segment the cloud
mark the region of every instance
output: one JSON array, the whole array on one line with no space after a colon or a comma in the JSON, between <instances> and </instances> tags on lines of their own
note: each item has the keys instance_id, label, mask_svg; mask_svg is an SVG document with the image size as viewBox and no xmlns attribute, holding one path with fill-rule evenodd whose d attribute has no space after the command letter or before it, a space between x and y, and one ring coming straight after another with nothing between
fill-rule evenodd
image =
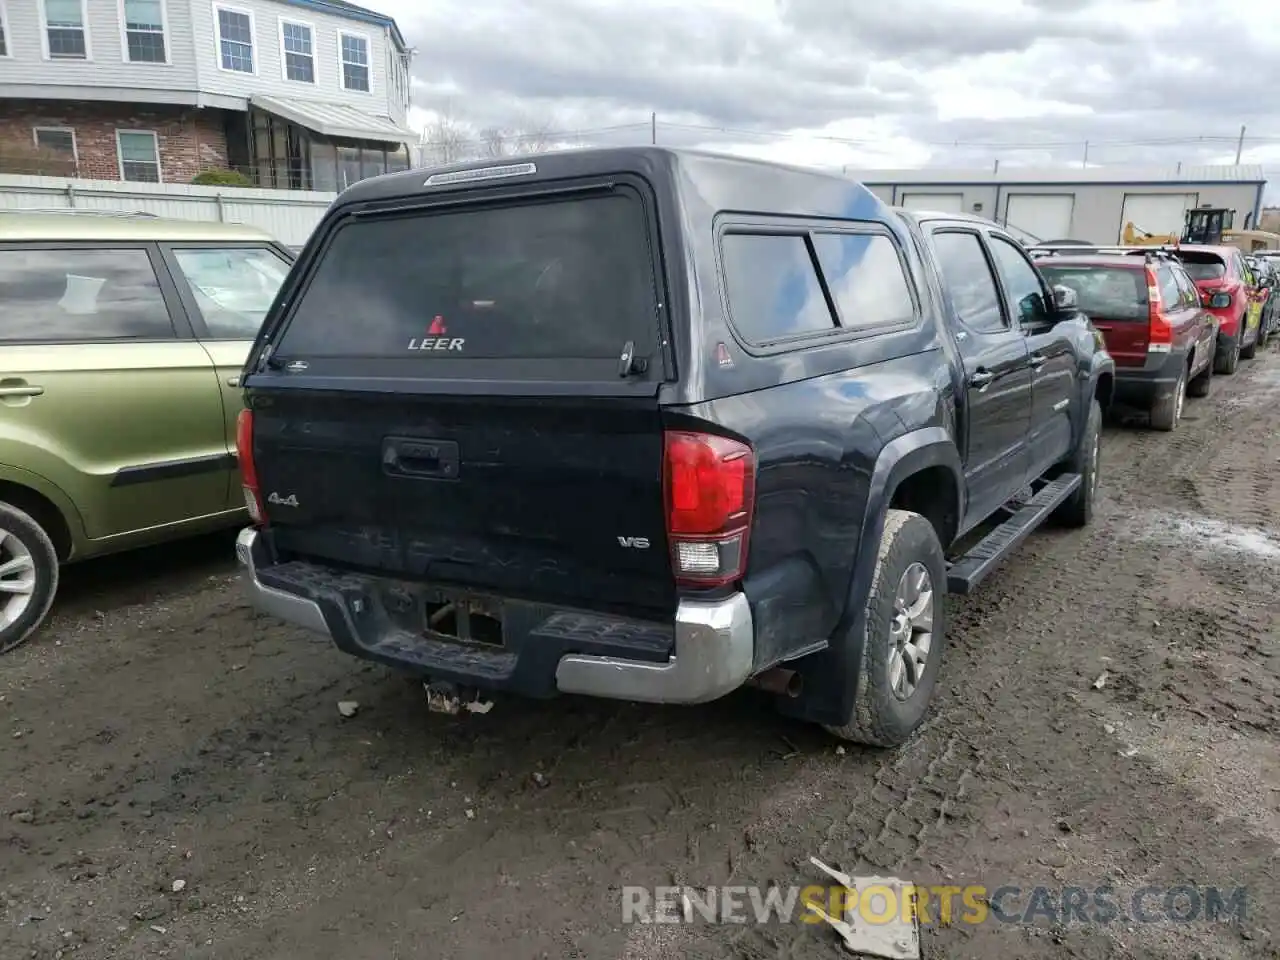
<instances>
[{"instance_id":1,"label":"cloud","mask_svg":"<svg viewBox=\"0 0 1280 960\"><path fill-rule=\"evenodd\" d=\"M1238 0L1229 7L1185 0L641 0L369 0L396 19L418 53L414 62L415 120L424 125L443 112L475 132L485 127L555 127L565 143L647 142L653 114L660 142L704 146L817 165L884 166L1074 163L1089 163L1160 165L1232 161L1241 124L1247 126L1242 161L1280 163L1280 22L1265 0Z\"/></svg>"}]
</instances>

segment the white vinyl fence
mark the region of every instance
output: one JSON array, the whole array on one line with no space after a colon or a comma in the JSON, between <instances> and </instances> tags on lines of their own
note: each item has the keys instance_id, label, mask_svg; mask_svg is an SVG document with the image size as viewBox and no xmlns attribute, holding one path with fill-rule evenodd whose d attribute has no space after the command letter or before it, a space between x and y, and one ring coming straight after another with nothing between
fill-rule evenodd
<instances>
[{"instance_id":1,"label":"white vinyl fence","mask_svg":"<svg viewBox=\"0 0 1280 960\"><path fill-rule=\"evenodd\" d=\"M0 211L24 209L88 209L151 213L159 217L248 224L262 229L286 245L297 247L305 242L336 194L319 192L174 184L152 184L20 175L0 174Z\"/></svg>"}]
</instances>

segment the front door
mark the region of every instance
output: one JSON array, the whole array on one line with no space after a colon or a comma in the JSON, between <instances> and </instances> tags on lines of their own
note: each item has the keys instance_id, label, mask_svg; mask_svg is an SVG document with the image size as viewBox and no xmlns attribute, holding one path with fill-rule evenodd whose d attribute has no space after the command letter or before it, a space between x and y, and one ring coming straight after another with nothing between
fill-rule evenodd
<instances>
[{"instance_id":1,"label":"front door","mask_svg":"<svg viewBox=\"0 0 1280 960\"><path fill-rule=\"evenodd\" d=\"M939 228L932 232L932 243L950 302L947 316L961 357L965 376L965 469L969 508L966 527L989 516L1027 482L1027 437L1030 426L1032 383L1024 334L1010 323L1009 315L1002 302L1002 293L978 233L971 229Z\"/></svg>"},{"instance_id":2,"label":"front door","mask_svg":"<svg viewBox=\"0 0 1280 960\"><path fill-rule=\"evenodd\" d=\"M244 401L239 382L245 360L266 314L291 265L291 257L281 249L264 241L242 243L163 245L163 252L193 327L213 363L221 393L225 448L230 457L224 477L226 509L245 507L236 455L236 422Z\"/></svg>"},{"instance_id":3,"label":"front door","mask_svg":"<svg viewBox=\"0 0 1280 960\"><path fill-rule=\"evenodd\" d=\"M1032 377L1032 407L1030 428L1027 442L1030 476L1038 477L1070 453L1073 441L1072 402L1079 393L1079 369L1069 327L1057 324L1051 294L1021 247L1000 235L988 233L988 241L1003 284L1006 305L1024 335Z\"/></svg>"},{"instance_id":4,"label":"front door","mask_svg":"<svg viewBox=\"0 0 1280 960\"><path fill-rule=\"evenodd\" d=\"M78 508L88 538L99 540L136 533L220 513L225 507L226 450L222 437L222 407L211 362L199 343L178 336L171 311L182 312L170 284L157 272L158 250L146 244L0 244L0 294L4 298L0 321L0 384L6 388L0 412L0 427L10 460L61 487Z\"/></svg>"}]
</instances>

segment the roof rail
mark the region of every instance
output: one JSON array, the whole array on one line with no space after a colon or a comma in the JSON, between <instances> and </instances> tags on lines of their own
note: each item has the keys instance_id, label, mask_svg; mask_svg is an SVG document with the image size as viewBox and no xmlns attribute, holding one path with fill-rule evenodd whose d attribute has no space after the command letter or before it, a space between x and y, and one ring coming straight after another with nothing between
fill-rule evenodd
<instances>
[{"instance_id":1,"label":"roof rail","mask_svg":"<svg viewBox=\"0 0 1280 960\"><path fill-rule=\"evenodd\" d=\"M26 214L47 214L108 217L124 219L132 219L136 218L149 219L157 218L156 214L146 211L130 211L89 208L69 208L15 207L0 209L3 213Z\"/></svg>"}]
</instances>

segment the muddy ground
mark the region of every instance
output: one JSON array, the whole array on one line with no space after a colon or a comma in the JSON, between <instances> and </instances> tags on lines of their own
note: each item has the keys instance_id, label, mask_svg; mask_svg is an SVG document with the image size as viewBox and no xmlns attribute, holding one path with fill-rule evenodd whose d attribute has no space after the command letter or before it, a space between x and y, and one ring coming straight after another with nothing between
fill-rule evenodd
<instances>
[{"instance_id":1,"label":"muddy ground","mask_svg":"<svg viewBox=\"0 0 1280 960\"><path fill-rule=\"evenodd\" d=\"M757 696L741 694L700 709L667 709L566 699L548 704L501 701L491 713L462 720L432 715L415 687L249 612L238 590L227 536L70 570L49 629L0 663L0 958L197 958L828 958L842 955L829 931L810 925L623 925L620 885L814 883L811 854L848 869L938 883L1120 889L1179 884L1247 889L1244 915L1225 922L1062 922L929 925L923 935L924 956L1008 960L1056 957L1280 957L1280 752L1280 523L1280 355L1271 350L1195 402L1173 436L1113 425L1105 436L1101 509L1087 532L1039 532L971 599L956 601L937 707L927 727L897 753L841 749L822 732L775 717ZM1006 916L1030 906L1022 893L1004 904ZM340 717L338 700L358 701L356 717ZM1160 920L1162 897L1154 897L1146 920Z\"/></svg>"}]
</instances>

